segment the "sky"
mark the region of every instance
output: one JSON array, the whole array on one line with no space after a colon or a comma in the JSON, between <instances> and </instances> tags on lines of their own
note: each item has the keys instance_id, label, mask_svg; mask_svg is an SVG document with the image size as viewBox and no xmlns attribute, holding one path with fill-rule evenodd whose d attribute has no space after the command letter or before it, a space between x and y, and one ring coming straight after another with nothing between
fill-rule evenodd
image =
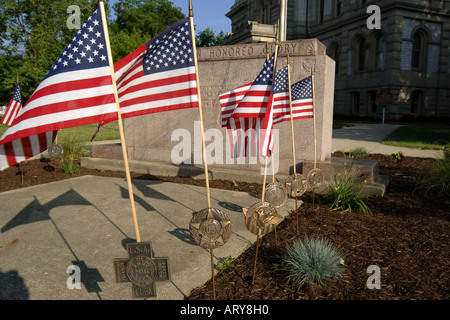
<instances>
[{"instance_id":1,"label":"sky","mask_svg":"<svg viewBox=\"0 0 450 320\"><path fill-rule=\"evenodd\" d=\"M235 0L192 0L194 13L194 23L196 26L196 31L201 31L209 27L217 33L223 31L224 33L231 32L231 20L224 15L230 11L231 6L234 4ZM189 0L170 0L175 6L181 8L181 10L187 17L189 13L188 10ZM110 0L111 7L117 0Z\"/></svg>"}]
</instances>

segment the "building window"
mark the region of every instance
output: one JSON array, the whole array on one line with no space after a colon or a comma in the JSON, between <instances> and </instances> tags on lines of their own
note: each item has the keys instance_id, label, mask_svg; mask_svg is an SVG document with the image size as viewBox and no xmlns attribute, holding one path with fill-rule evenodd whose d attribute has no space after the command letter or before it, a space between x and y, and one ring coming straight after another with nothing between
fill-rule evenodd
<instances>
[{"instance_id":1,"label":"building window","mask_svg":"<svg viewBox=\"0 0 450 320\"><path fill-rule=\"evenodd\" d=\"M266 4L263 0L261 3L261 23L264 24L268 24L269 21L268 16L268 9Z\"/></svg>"},{"instance_id":2,"label":"building window","mask_svg":"<svg viewBox=\"0 0 450 320\"><path fill-rule=\"evenodd\" d=\"M340 16L342 13L343 4L343 0L336 0L336 16Z\"/></svg>"},{"instance_id":3,"label":"building window","mask_svg":"<svg viewBox=\"0 0 450 320\"><path fill-rule=\"evenodd\" d=\"M376 99L377 91L369 91L368 94L369 112L373 113L377 113L377 106Z\"/></svg>"},{"instance_id":4,"label":"building window","mask_svg":"<svg viewBox=\"0 0 450 320\"><path fill-rule=\"evenodd\" d=\"M411 97L411 113L414 114L420 114L423 109L424 97L423 91L413 91Z\"/></svg>"},{"instance_id":5,"label":"building window","mask_svg":"<svg viewBox=\"0 0 450 320\"><path fill-rule=\"evenodd\" d=\"M352 92L352 113L359 113L360 111L360 93L358 92Z\"/></svg>"},{"instance_id":6,"label":"building window","mask_svg":"<svg viewBox=\"0 0 450 320\"><path fill-rule=\"evenodd\" d=\"M355 59L356 59L355 63L355 67L356 71L364 71L366 67L366 42L364 38L359 38L356 42L355 48L356 50Z\"/></svg>"},{"instance_id":7,"label":"building window","mask_svg":"<svg viewBox=\"0 0 450 320\"><path fill-rule=\"evenodd\" d=\"M384 68L385 54L385 44L384 37L381 33L376 39L376 55L375 68L378 70L383 70Z\"/></svg>"},{"instance_id":8,"label":"building window","mask_svg":"<svg viewBox=\"0 0 450 320\"><path fill-rule=\"evenodd\" d=\"M424 65L425 55L425 38L424 34L420 31L419 31L414 34L413 39L412 55L411 64L411 68L414 69L423 69Z\"/></svg>"},{"instance_id":9,"label":"building window","mask_svg":"<svg viewBox=\"0 0 450 320\"><path fill-rule=\"evenodd\" d=\"M328 54L335 62L335 75L339 75L340 63L340 47L338 43L334 43L329 47Z\"/></svg>"},{"instance_id":10,"label":"building window","mask_svg":"<svg viewBox=\"0 0 450 320\"><path fill-rule=\"evenodd\" d=\"M323 22L324 20L324 0L320 0L319 5L319 22Z\"/></svg>"}]
</instances>

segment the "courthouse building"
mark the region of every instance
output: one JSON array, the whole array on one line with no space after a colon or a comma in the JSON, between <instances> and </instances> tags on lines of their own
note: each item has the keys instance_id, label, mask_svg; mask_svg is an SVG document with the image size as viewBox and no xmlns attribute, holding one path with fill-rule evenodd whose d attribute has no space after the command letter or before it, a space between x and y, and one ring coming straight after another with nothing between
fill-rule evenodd
<instances>
[{"instance_id":1,"label":"courthouse building","mask_svg":"<svg viewBox=\"0 0 450 320\"><path fill-rule=\"evenodd\" d=\"M287 15L286 40L317 38L327 47L327 54L336 61L335 101L334 113L380 116L383 108L377 102L377 93L388 92L393 95L393 105L386 107L387 117L450 116L450 0L414 0L402 1L384 0L378 1L360 0L288 0ZM280 0L237 0L226 15L231 20L232 30L226 40L226 44L233 44L275 40L276 26L280 17ZM380 10L380 25L375 28L367 24L369 18L374 19L373 11L366 13L370 5L377 5Z\"/></svg>"}]
</instances>

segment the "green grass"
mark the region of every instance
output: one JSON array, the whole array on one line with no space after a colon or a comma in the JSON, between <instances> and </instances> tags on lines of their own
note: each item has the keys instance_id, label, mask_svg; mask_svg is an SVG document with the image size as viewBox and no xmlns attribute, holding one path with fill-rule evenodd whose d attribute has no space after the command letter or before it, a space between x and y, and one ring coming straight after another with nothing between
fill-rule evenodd
<instances>
[{"instance_id":1,"label":"green grass","mask_svg":"<svg viewBox=\"0 0 450 320\"><path fill-rule=\"evenodd\" d=\"M75 136L81 140L89 142L96 131L99 124L90 124L88 125L69 128L61 130L58 134L58 140L63 139L68 136ZM120 138L118 122L114 121L105 125L101 128L94 141L115 140ZM8 126L0 124L0 136L2 136L6 130L7 130Z\"/></svg>"},{"instance_id":2,"label":"green grass","mask_svg":"<svg viewBox=\"0 0 450 320\"><path fill-rule=\"evenodd\" d=\"M413 125L411 126L402 126L395 130L387 137L386 137L382 143L386 145L419 149L441 150L445 145L450 143L450 126L425 126Z\"/></svg>"},{"instance_id":3,"label":"green grass","mask_svg":"<svg viewBox=\"0 0 450 320\"><path fill-rule=\"evenodd\" d=\"M344 128L351 127L354 125L349 124L336 121L333 121L333 129L339 129Z\"/></svg>"}]
</instances>

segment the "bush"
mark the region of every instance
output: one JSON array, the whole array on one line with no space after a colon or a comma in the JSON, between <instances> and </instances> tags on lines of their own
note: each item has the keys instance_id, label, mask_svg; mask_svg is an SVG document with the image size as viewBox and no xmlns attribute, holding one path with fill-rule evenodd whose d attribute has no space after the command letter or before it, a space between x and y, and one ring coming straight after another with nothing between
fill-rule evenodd
<instances>
[{"instance_id":1,"label":"bush","mask_svg":"<svg viewBox=\"0 0 450 320\"><path fill-rule=\"evenodd\" d=\"M371 199L370 195L362 193L363 187L357 193L355 190L356 188L354 179L351 176L351 167L350 170L345 170L343 177L339 172L337 175L335 174L334 180L328 188L328 191L325 197L330 203L330 208L333 210L339 210L343 212L350 212L353 210L365 213L369 213L371 212L369 208L365 202Z\"/></svg>"},{"instance_id":2,"label":"bush","mask_svg":"<svg viewBox=\"0 0 450 320\"><path fill-rule=\"evenodd\" d=\"M431 171L425 178L421 183L419 183L415 190L423 193L427 196L435 197L437 198L445 196L450 196L450 157L444 153L444 158L436 159L434 164L432 166Z\"/></svg>"},{"instance_id":3,"label":"bush","mask_svg":"<svg viewBox=\"0 0 450 320\"><path fill-rule=\"evenodd\" d=\"M323 286L327 280L334 279L341 279L343 271L343 256L335 250L330 242L320 238L304 239L303 241L297 238L292 244L287 246L280 257L281 262L275 265L275 270L285 273L285 279L289 285L300 288L305 284L315 284Z\"/></svg>"}]
</instances>

